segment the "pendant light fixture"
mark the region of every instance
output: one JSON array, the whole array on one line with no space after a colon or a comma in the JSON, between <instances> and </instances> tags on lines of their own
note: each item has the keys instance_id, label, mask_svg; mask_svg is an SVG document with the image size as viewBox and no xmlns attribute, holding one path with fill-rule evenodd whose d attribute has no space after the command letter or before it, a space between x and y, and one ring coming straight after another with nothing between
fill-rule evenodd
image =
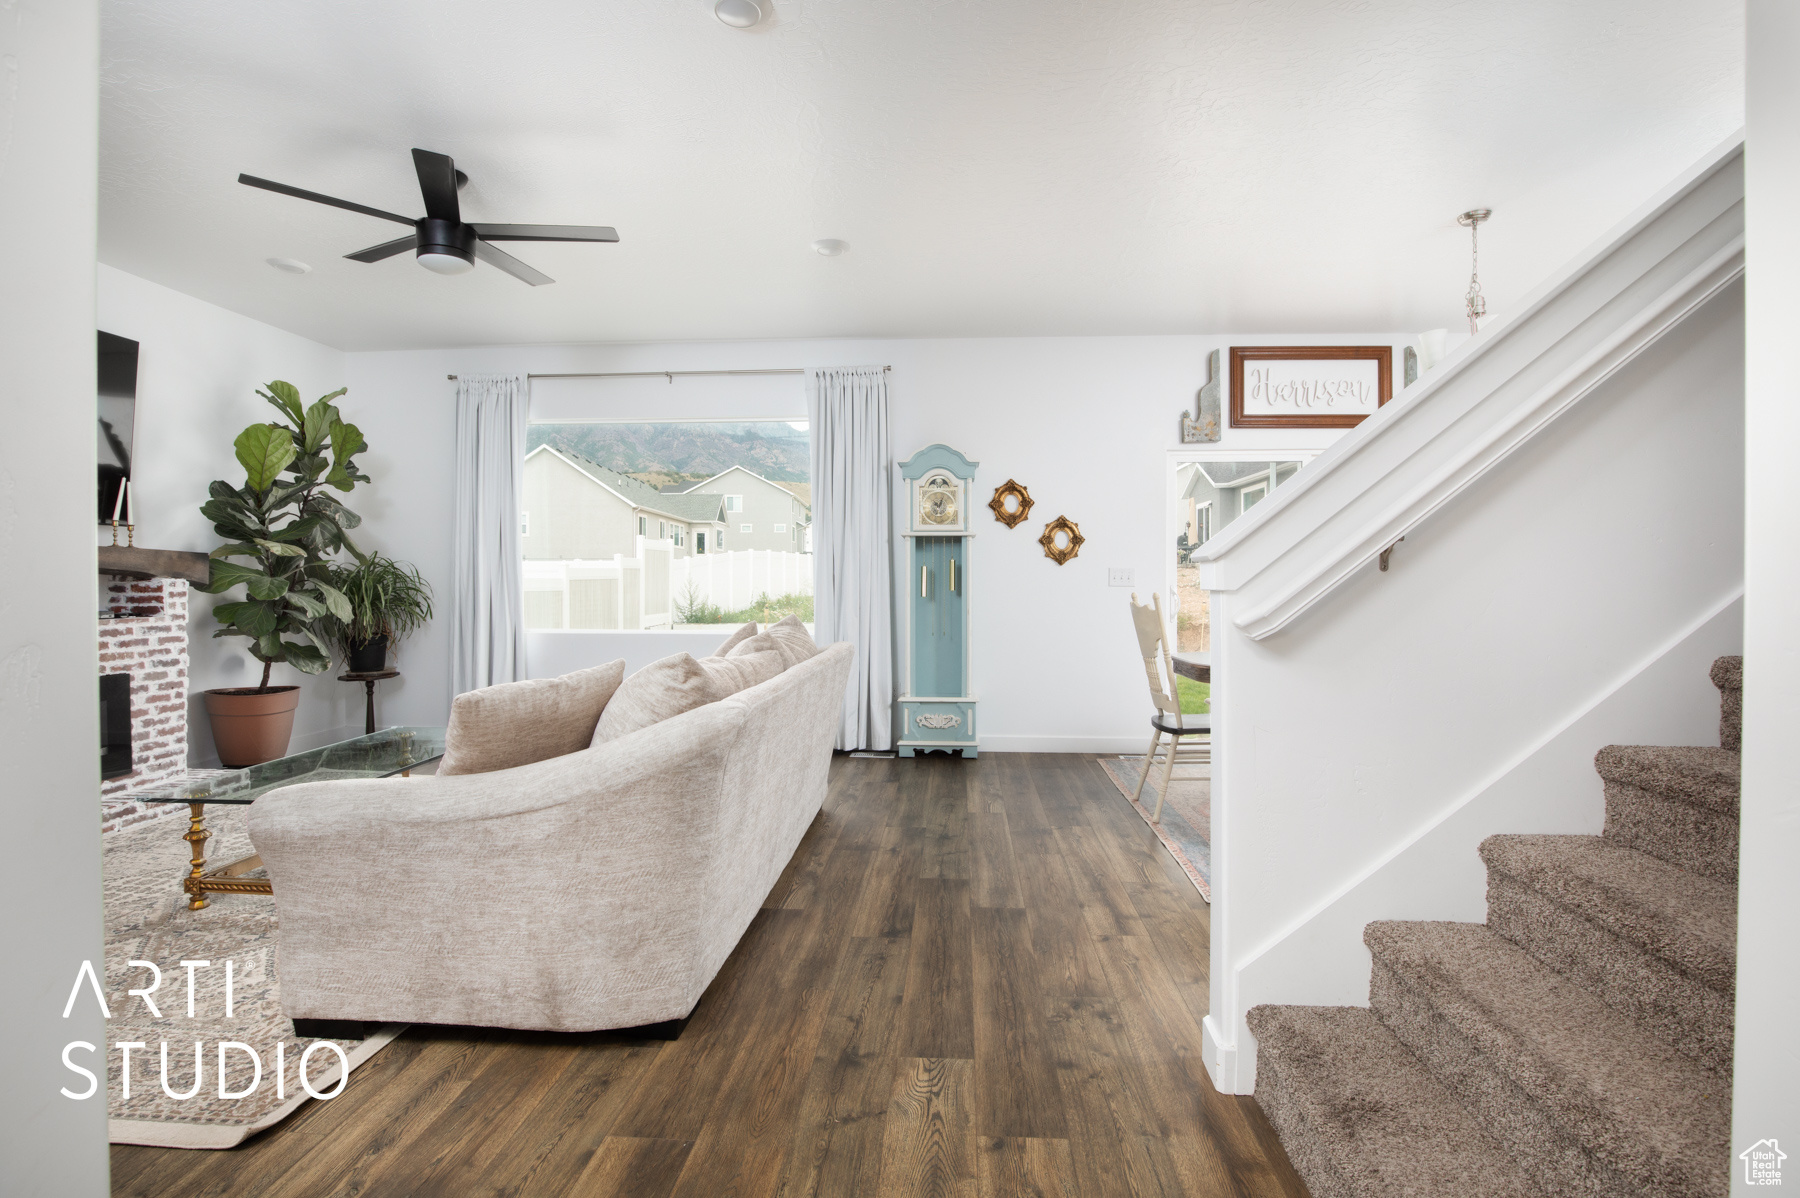
<instances>
[{"instance_id":1,"label":"pendant light fixture","mask_svg":"<svg viewBox=\"0 0 1800 1198\"><path fill-rule=\"evenodd\" d=\"M1491 209L1477 208L1465 212L1458 217L1458 223L1469 228L1471 232L1471 280L1465 298L1471 336L1479 331L1479 320L1487 315L1487 305L1481 290L1478 273L1478 225L1491 217Z\"/></svg>"}]
</instances>

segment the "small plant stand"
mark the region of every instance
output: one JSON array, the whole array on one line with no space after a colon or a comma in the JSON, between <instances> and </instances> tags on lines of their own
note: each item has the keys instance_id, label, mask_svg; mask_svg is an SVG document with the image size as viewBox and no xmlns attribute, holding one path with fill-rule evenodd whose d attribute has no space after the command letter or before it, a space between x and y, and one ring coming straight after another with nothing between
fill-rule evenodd
<instances>
[{"instance_id":1,"label":"small plant stand","mask_svg":"<svg viewBox=\"0 0 1800 1198\"><path fill-rule=\"evenodd\" d=\"M376 684L380 681L398 677L400 672L396 669L386 669L378 671L351 671L339 676L337 680L347 682L360 682L364 684L366 693L366 709L365 734L372 734L376 731L375 700Z\"/></svg>"}]
</instances>

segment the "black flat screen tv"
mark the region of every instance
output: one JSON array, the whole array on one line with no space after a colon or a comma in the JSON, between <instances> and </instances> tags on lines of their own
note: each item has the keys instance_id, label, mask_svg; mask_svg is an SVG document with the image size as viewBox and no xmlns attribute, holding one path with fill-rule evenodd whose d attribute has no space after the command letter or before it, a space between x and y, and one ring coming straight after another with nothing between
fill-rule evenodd
<instances>
[{"instance_id":1,"label":"black flat screen tv","mask_svg":"<svg viewBox=\"0 0 1800 1198\"><path fill-rule=\"evenodd\" d=\"M98 399L97 403L98 517L100 523L107 524L112 520L122 483L131 476L139 342L102 331L98 333Z\"/></svg>"}]
</instances>

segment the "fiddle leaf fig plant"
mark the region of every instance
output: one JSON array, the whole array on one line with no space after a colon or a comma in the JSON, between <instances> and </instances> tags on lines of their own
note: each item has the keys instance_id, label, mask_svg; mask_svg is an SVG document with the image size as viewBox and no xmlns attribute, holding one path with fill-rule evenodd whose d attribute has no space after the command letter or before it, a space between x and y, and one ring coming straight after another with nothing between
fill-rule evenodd
<instances>
[{"instance_id":1,"label":"fiddle leaf fig plant","mask_svg":"<svg viewBox=\"0 0 1800 1198\"><path fill-rule=\"evenodd\" d=\"M333 401L348 390L342 388L306 406L293 384L277 380L258 393L285 419L248 426L235 441L236 458L245 470L244 486L214 480L201 510L226 542L212 552L207 590L217 595L242 585L246 598L216 603L212 612L223 626L213 635L249 637L251 655L264 664L260 687L268 688L273 664L286 663L306 673L321 673L331 662L329 627L353 619L350 602L333 583L333 555L346 550L359 561L367 560L348 535L362 520L323 488L346 492L370 478L359 471L352 457L367 446L357 427L344 421Z\"/></svg>"}]
</instances>

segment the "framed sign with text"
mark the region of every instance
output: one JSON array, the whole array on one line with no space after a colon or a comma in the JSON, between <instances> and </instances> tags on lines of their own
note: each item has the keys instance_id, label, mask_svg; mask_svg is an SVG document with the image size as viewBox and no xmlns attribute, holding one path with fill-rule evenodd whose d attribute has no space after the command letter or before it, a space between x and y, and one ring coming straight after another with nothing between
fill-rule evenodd
<instances>
[{"instance_id":1,"label":"framed sign with text","mask_svg":"<svg viewBox=\"0 0 1800 1198\"><path fill-rule=\"evenodd\" d=\"M1351 428L1377 411L1392 395L1391 346L1273 346L1231 348L1229 365L1231 394L1230 423L1233 428Z\"/></svg>"}]
</instances>

